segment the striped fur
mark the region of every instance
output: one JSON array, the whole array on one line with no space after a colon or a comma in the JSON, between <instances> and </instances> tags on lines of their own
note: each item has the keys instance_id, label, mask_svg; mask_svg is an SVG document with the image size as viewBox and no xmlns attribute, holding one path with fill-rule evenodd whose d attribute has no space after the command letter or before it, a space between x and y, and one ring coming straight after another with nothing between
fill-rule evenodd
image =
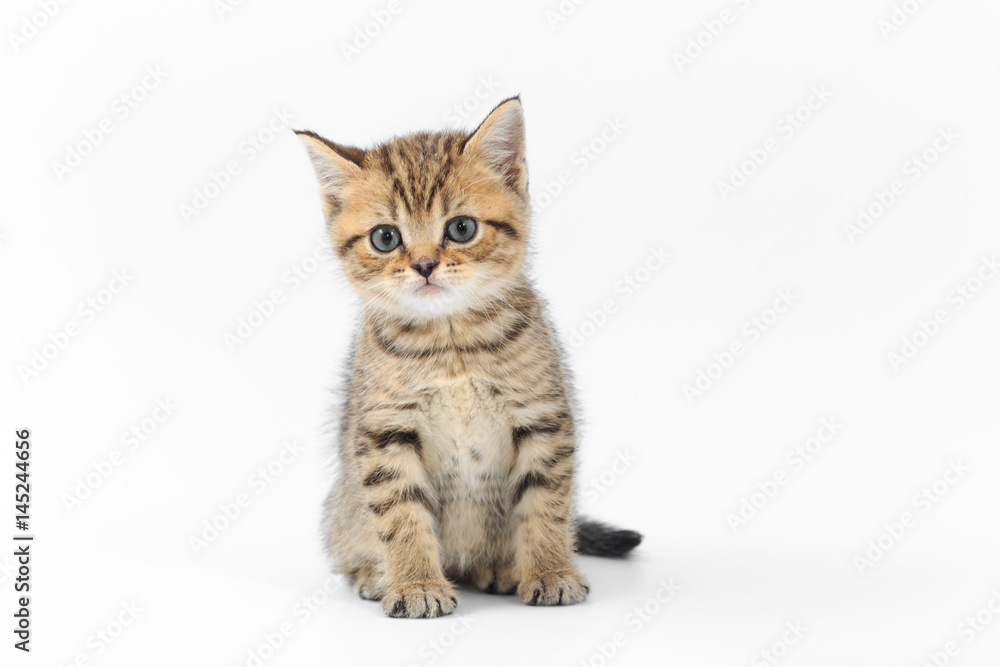
<instances>
[{"instance_id":1,"label":"striped fur","mask_svg":"<svg viewBox=\"0 0 1000 667\"><path fill-rule=\"evenodd\" d=\"M583 600L589 587L572 562L577 536L571 503L576 433L563 365L540 300L523 274L529 219L523 117L518 98L500 104L474 133L413 134L367 150L339 146L309 132L300 132L317 173L331 240L346 276L364 300L363 316L356 340L340 434L340 477L329 498L326 531L338 571L348 575L360 596L378 600L390 616L423 617L450 613L459 601L452 582L462 578L489 592L516 593L528 604L567 604ZM393 223L403 236L400 248L381 254L369 239L372 228ZM458 215L477 220L476 235L466 244L446 239L445 223ZM427 279L410 266L419 259L439 262Z\"/></svg>"}]
</instances>

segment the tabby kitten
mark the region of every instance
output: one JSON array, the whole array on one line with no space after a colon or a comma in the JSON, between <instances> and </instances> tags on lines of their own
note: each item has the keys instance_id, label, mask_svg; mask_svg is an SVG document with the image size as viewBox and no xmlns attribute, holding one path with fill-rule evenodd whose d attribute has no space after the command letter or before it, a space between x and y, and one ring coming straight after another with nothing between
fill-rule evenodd
<instances>
[{"instance_id":1,"label":"tabby kitten","mask_svg":"<svg viewBox=\"0 0 1000 667\"><path fill-rule=\"evenodd\" d=\"M497 106L473 133L422 133L399 138L367 150L338 145L308 131L297 132L308 151L320 185L322 203L333 246L348 279L363 299L363 318L356 338L339 438L340 478L328 498L325 531L338 571L346 575L362 598L380 601L385 614L397 617L434 617L452 612L459 601L452 580L466 579L484 591L517 595L528 605L552 605L582 602L589 589L573 563L573 552L622 556L639 543L641 535L574 519L571 494L575 447L572 405L560 353L540 302L524 273L530 214L521 100L512 97Z\"/></svg>"}]
</instances>

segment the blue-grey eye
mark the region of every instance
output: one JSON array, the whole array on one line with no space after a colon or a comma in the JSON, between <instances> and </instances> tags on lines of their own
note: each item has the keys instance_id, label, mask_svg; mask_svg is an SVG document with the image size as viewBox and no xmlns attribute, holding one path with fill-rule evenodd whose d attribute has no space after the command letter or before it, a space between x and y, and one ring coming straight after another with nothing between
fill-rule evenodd
<instances>
[{"instance_id":1,"label":"blue-grey eye","mask_svg":"<svg viewBox=\"0 0 1000 667\"><path fill-rule=\"evenodd\" d=\"M467 216L459 216L448 221L445 230L445 236L451 240L460 243L468 242L474 235L476 231L477 225L476 221L472 218Z\"/></svg>"},{"instance_id":2,"label":"blue-grey eye","mask_svg":"<svg viewBox=\"0 0 1000 667\"><path fill-rule=\"evenodd\" d=\"M401 244L401 236L399 230L395 227L391 225L380 225L372 230L370 237L373 246L379 251L385 253L391 252Z\"/></svg>"}]
</instances>

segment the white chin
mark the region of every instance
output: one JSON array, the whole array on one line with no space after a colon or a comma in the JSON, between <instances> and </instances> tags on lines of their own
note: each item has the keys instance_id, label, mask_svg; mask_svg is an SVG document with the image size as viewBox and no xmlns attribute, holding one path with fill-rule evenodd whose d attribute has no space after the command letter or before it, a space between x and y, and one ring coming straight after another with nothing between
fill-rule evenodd
<instances>
[{"instance_id":1,"label":"white chin","mask_svg":"<svg viewBox=\"0 0 1000 667\"><path fill-rule=\"evenodd\" d=\"M413 291L400 295L396 303L396 309L403 315L418 319L430 319L450 315L461 308L463 299L457 290L437 285L424 284Z\"/></svg>"}]
</instances>

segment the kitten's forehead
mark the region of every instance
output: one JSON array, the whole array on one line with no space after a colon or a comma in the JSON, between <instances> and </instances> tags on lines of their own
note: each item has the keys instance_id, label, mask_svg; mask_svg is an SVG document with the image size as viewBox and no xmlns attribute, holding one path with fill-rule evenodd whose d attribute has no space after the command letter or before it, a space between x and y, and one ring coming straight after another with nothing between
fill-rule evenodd
<instances>
[{"instance_id":1,"label":"kitten's forehead","mask_svg":"<svg viewBox=\"0 0 1000 667\"><path fill-rule=\"evenodd\" d=\"M396 216L416 220L439 213L450 208L461 176L461 152L468 136L461 133L420 133L398 138L369 150L365 154L364 168L375 173L383 185L382 190Z\"/></svg>"},{"instance_id":2,"label":"kitten's forehead","mask_svg":"<svg viewBox=\"0 0 1000 667\"><path fill-rule=\"evenodd\" d=\"M425 164L433 166L440 166L449 156L454 158L459 154L467 139L467 135L457 132L442 132L440 133L417 133L395 138L382 144L369 152L380 152L379 158L382 159L387 155L398 161L402 159L411 164Z\"/></svg>"}]
</instances>

